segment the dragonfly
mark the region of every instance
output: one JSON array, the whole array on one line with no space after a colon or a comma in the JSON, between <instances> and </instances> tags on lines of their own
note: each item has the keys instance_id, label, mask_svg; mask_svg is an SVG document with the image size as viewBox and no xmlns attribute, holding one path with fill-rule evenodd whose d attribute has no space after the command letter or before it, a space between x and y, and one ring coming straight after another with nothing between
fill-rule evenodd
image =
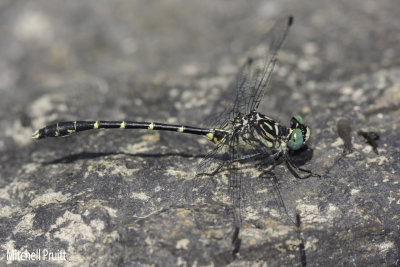
<instances>
[{"instance_id":1,"label":"dragonfly","mask_svg":"<svg viewBox=\"0 0 400 267\"><path fill-rule=\"evenodd\" d=\"M32 138L37 139L43 139L51 137L61 137L88 130L117 128L122 129L140 129L158 131L170 131L187 134L205 136L216 146L199 165L195 181L200 181L200 177L204 174L201 170L206 170L216 160L215 155L222 154L222 161L209 175L215 175L225 166L229 166L228 181L228 188L233 216L234 233L232 239L233 253L237 253L240 246L239 234L242 223L241 206L243 191L243 174L240 167L241 161L259 157L266 157L276 160L282 158L291 167L298 171L305 172L312 176L321 176L309 170L297 166L289 156L289 152L298 150L305 146L311 135L310 129L300 115L295 115L291 118L289 127L282 125L276 120L263 114L258 111L260 103L267 90L277 59L277 55L284 42L293 23L293 17L289 16L283 20L278 20L262 40L268 39L268 52L259 58L249 57L239 70L234 83L234 101L218 116L217 127L205 128L190 126L152 122L140 122L127 120L119 121L107 121L103 120L87 121L67 121L54 123L37 130L33 133ZM205 191L199 189L196 193L204 193Z\"/></svg>"}]
</instances>

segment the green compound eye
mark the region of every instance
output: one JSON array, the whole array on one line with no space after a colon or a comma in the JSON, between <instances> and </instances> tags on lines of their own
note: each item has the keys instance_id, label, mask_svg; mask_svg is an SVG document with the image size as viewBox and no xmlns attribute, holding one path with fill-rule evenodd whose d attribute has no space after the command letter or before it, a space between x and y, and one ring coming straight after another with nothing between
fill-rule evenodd
<instances>
[{"instance_id":1,"label":"green compound eye","mask_svg":"<svg viewBox=\"0 0 400 267\"><path fill-rule=\"evenodd\" d=\"M304 120L300 115L297 115L293 116L290 122L290 127L293 129L297 127L299 125L304 125Z\"/></svg>"},{"instance_id":2,"label":"green compound eye","mask_svg":"<svg viewBox=\"0 0 400 267\"><path fill-rule=\"evenodd\" d=\"M303 144L303 135L301 130L297 128L293 130L290 136L289 142L288 143L288 147L292 150L296 150L301 148Z\"/></svg>"},{"instance_id":3,"label":"green compound eye","mask_svg":"<svg viewBox=\"0 0 400 267\"><path fill-rule=\"evenodd\" d=\"M304 119L299 115L295 115L294 118L302 125L304 125Z\"/></svg>"}]
</instances>

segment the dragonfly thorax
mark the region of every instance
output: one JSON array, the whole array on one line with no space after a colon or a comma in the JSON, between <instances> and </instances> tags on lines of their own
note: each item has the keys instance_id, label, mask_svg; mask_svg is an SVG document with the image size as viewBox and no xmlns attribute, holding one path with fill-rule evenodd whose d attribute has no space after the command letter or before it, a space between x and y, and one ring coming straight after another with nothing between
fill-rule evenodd
<instances>
[{"instance_id":1,"label":"dragonfly thorax","mask_svg":"<svg viewBox=\"0 0 400 267\"><path fill-rule=\"evenodd\" d=\"M234 134L238 137L238 141L240 146L250 149L264 149L266 148L274 150L278 150L282 147L283 143L286 143L289 131L286 127L282 126L277 122L273 119L255 111L248 114L242 116L238 116L232 121L232 125Z\"/></svg>"},{"instance_id":2,"label":"dragonfly thorax","mask_svg":"<svg viewBox=\"0 0 400 267\"><path fill-rule=\"evenodd\" d=\"M241 147L249 149L260 149L262 150L266 148L275 151L286 152L289 150L296 150L301 148L308 141L310 134L309 128L304 124L304 120L298 115L293 116L290 122L290 128L281 125L273 119L258 112L253 111L248 114L238 116L232 121L233 135L231 136L236 136L238 142Z\"/></svg>"}]
</instances>

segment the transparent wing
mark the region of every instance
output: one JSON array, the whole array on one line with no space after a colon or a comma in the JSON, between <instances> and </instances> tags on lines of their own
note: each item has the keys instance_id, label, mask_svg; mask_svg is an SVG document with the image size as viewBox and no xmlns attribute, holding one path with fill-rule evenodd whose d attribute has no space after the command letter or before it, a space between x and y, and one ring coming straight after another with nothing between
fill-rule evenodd
<instances>
[{"instance_id":1,"label":"transparent wing","mask_svg":"<svg viewBox=\"0 0 400 267\"><path fill-rule=\"evenodd\" d=\"M268 188L269 194L268 196L264 196L263 199L267 199L272 201L273 203L268 207L272 208L270 212L270 213L274 213L273 209L277 209L279 214L279 218L285 219L285 216L287 220L294 225L295 225L295 223L293 219L294 218L288 211L285 204L281 194L280 189L279 182L275 174L271 171L265 171L258 178L261 183L266 184L266 188Z\"/></svg>"},{"instance_id":2,"label":"transparent wing","mask_svg":"<svg viewBox=\"0 0 400 267\"><path fill-rule=\"evenodd\" d=\"M246 110L242 111L246 114L253 110L257 109L270 81L273 70L276 63L276 57L279 50L282 46L288 34L290 28L293 22L293 17L290 16L286 19L278 20L272 28L262 39L262 43L268 44L267 51L261 51L262 55L259 60L250 60L251 63L243 74L243 89L237 89L240 90L250 91L250 99L245 99L244 103L238 105L246 106Z\"/></svg>"},{"instance_id":3,"label":"transparent wing","mask_svg":"<svg viewBox=\"0 0 400 267\"><path fill-rule=\"evenodd\" d=\"M228 186L230 198L233 217L234 222L233 227L232 245L233 251L232 249L233 254L239 253L241 241L239 234L242 224L242 216L243 208L242 210L243 191L244 193L242 181L245 181L241 167L240 160L243 155L240 147L239 146L239 135L237 131L234 131L230 141L229 151L231 167L228 178Z\"/></svg>"},{"instance_id":4,"label":"transparent wing","mask_svg":"<svg viewBox=\"0 0 400 267\"><path fill-rule=\"evenodd\" d=\"M231 202L234 221L234 227L240 229L242 222L241 212L242 212L241 206L242 196L243 191L242 188L242 173L240 169L241 168L240 163L240 159L241 155L239 145L238 147L239 142L239 138L238 134L234 133L230 141L229 152L231 167L228 178L229 193Z\"/></svg>"},{"instance_id":5,"label":"transparent wing","mask_svg":"<svg viewBox=\"0 0 400 267\"><path fill-rule=\"evenodd\" d=\"M190 201L196 224L199 229L205 229L211 227L220 227L227 224L226 220L232 218L229 216L225 216L226 209L227 184L226 185L227 168L229 168L229 146L220 143L201 161L196 170L196 174L191 183L190 190L191 191L186 194Z\"/></svg>"},{"instance_id":6,"label":"transparent wing","mask_svg":"<svg viewBox=\"0 0 400 267\"><path fill-rule=\"evenodd\" d=\"M274 163L275 159L266 153L264 158L251 162L252 167L248 168L250 173L248 179L244 179L245 183L243 186L244 191L243 194L244 202L243 206L254 214L249 214L249 218L257 219L257 218L265 218L266 212L271 219L279 220L284 219L294 224L293 216L288 212L280 191L279 181L274 172L275 165ZM259 214L264 214L264 216L260 217ZM244 216L243 211L241 216Z\"/></svg>"},{"instance_id":7,"label":"transparent wing","mask_svg":"<svg viewBox=\"0 0 400 267\"><path fill-rule=\"evenodd\" d=\"M268 33L264 35L259 42L260 45L249 51L247 60L239 70L234 82L230 85L226 93L214 107L215 111L212 115L218 114L217 119L212 120L213 125L222 127L235 117L241 114L247 114L251 111L257 109L270 81L273 70L276 63L277 53L282 46L286 38L293 21L293 17L288 17L277 21ZM225 109L221 111L221 107L225 107Z\"/></svg>"},{"instance_id":8,"label":"transparent wing","mask_svg":"<svg viewBox=\"0 0 400 267\"><path fill-rule=\"evenodd\" d=\"M207 156L199 165L194 179L192 185L191 197L192 207L200 210L193 210L196 217L196 221L197 225L200 229L212 226L223 226L233 224L233 228L240 228L242 221L241 217L242 209L241 211L243 189L242 186L242 173L240 164L240 160L243 155L240 150L238 144L238 134L234 133L225 144L220 144L211 152Z\"/></svg>"},{"instance_id":9,"label":"transparent wing","mask_svg":"<svg viewBox=\"0 0 400 267\"><path fill-rule=\"evenodd\" d=\"M239 135L233 135L229 147L229 164L230 164L228 176L229 180L229 192L231 203L231 211L234 221L234 226L239 232L244 220L255 220L260 219L263 223L266 212L271 219L286 221L295 225L293 214L289 214L281 194L279 182L274 172L275 164L275 158L266 152L255 153L256 157L246 155L244 150L238 144Z\"/></svg>"}]
</instances>

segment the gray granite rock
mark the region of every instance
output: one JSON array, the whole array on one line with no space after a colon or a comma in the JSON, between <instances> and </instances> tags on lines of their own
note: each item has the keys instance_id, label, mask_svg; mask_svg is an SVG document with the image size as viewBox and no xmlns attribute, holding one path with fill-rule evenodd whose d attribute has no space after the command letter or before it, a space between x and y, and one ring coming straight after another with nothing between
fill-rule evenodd
<instances>
[{"instance_id":1,"label":"gray granite rock","mask_svg":"<svg viewBox=\"0 0 400 267\"><path fill-rule=\"evenodd\" d=\"M0 206L0 263L21 266L141 265L174 266L208 265L331 266L395 266L400 264L399 216L400 212L399 139L400 96L399 4L395 1L278 1L112 1L81 1L73 3L40 0L36 1L1 1L0 6ZM34 130L57 120L94 119L152 121L207 126L214 106L232 92L227 89L249 48L269 29L275 20L290 14L295 17L295 23L281 52L271 86L259 109L287 126L292 113L302 113L312 129L310 148L291 155L297 164L322 174L322 178L298 179L282 161L271 173L279 182L256 179L264 167L250 165L246 170L246 195L250 200L244 209L240 251L235 258L232 254L232 218L223 205L224 172L214 180L220 190L212 193L214 204L194 205L189 199L196 167L213 146L204 138L161 132L109 130L83 132L72 136L34 141L30 137ZM337 132L337 123L342 118L350 122L353 152L340 158L345 147ZM7 250L20 252L41 250L41 261L7 261ZM379 133L378 153L358 134L359 130ZM58 260L42 259L45 248L59 256ZM299 213L302 223L299 228L293 223ZM66 260L58 252L65 252Z\"/></svg>"}]
</instances>

